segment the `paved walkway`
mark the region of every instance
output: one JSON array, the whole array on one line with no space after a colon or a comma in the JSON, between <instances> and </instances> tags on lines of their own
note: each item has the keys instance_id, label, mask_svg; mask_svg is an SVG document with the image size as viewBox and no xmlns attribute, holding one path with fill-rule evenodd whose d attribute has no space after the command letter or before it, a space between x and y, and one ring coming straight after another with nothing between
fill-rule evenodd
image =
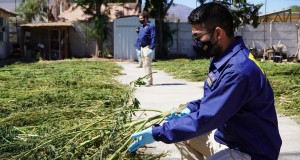
<instances>
[{"instance_id":1,"label":"paved walkway","mask_svg":"<svg viewBox=\"0 0 300 160\"><path fill-rule=\"evenodd\" d=\"M165 111L178 106L182 104L186 103L192 100L198 99L203 96L203 83L197 82L189 82L185 80L180 79L176 79L162 71L154 70L155 74L153 76L154 81L154 85L150 87L137 87L135 92L135 96L141 103L140 107L147 109L153 109ZM280 132L283 142L279 159L282 160L300 160L300 125L291 119L287 117L279 116L279 126ZM124 68L123 72L124 74L117 79L124 84L129 84L130 82L135 80L145 75L144 69L140 68L136 68L137 63L131 62L118 62L118 64ZM180 160L181 158L180 152L177 149L173 144L165 144L162 142L156 142L151 144L147 150L148 153L160 153L170 151L167 157L161 158L164 160Z\"/></svg>"}]
</instances>

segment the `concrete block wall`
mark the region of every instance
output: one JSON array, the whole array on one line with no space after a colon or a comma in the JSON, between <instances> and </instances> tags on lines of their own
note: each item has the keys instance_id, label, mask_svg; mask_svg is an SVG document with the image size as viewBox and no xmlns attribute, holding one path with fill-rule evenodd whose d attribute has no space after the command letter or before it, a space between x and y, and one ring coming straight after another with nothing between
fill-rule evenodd
<instances>
[{"instance_id":1,"label":"concrete block wall","mask_svg":"<svg viewBox=\"0 0 300 160\"><path fill-rule=\"evenodd\" d=\"M192 29L190 24L186 23L168 23L169 26L172 31L175 31L172 36L173 38L173 45L169 47L168 52L169 50L169 54L181 55L185 55L188 57L193 57L195 54L193 50L193 46L194 42L193 43L191 29Z\"/></svg>"},{"instance_id":2,"label":"concrete block wall","mask_svg":"<svg viewBox=\"0 0 300 160\"><path fill-rule=\"evenodd\" d=\"M237 30L235 34L243 37L245 43L248 48L252 48L254 44L254 46L258 49L262 51L272 45L277 45L279 42L287 47L287 51L286 52L288 56L296 55L299 49L300 43L300 31L297 32L297 27L295 23L262 23L256 28L251 27L253 26L247 25L241 27ZM182 55L189 57L194 57L196 53L193 49L194 43L192 39L191 26L189 23L176 23L172 22L168 23L168 24L172 33L173 40L173 44L168 47L169 54ZM85 42L85 34L83 30L82 31L77 23L75 26L75 33L71 34L71 38L72 44L76 44L74 48L71 48L73 56L77 56L79 57L89 55L95 51L95 42L92 38L88 38L88 43ZM108 49L112 54L114 51L114 45L125 45L128 46L129 44L123 43L114 44L113 36L115 31L114 32L113 24L109 23L107 27L109 28L110 32L107 39L103 43L103 49ZM132 36L136 36L135 31L135 27L131 27L129 32L132 32ZM135 42L135 39L134 42L129 43L133 46ZM298 55L300 60L300 52ZM135 54L133 49L132 54ZM122 49L122 46L118 47ZM84 33L77 33L82 32Z\"/></svg>"},{"instance_id":3,"label":"concrete block wall","mask_svg":"<svg viewBox=\"0 0 300 160\"><path fill-rule=\"evenodd\" d=\"M296 23L262 23L256 28L251 27L253 26L247 25L240 27L236 34L237 35L243 36L244 41L247 47L252 48L254 44L256 48L259 49L268 48L272 46L270 45L276 45L279 43L285 45L287 48L286 52L288 56L292 56L297 54L297 49L299 46L299 35L297 35L297 29Z\"/></svg>"},{"instance_id":4,"label":"concrete block wall","mask_svg":"<svg viewBox=\"0 0 300 160\"><path fill-rule=\"evenodd\" d=\"M254 44L256 48L262 50L271 46L272 45L277 45L279 42L287 47L287 51L286 52L288 56L296 55L298 48L300 44L300 37L299 32L297 36L297 28L296 23L262 23L256 28L251 27L253 26L247 25L239 28L235 35L242 36L247 47L252 48ZM170 54L184 54L191 58L195 53L192 48L194 43L191 37L192 36L191 31L191 25L187 23L168 23L172 30L178 30L173 35L173 41L174 39L173 45L169 47ZM298 35L298 40L297 38Z\"/></svg>"}]
</instances>

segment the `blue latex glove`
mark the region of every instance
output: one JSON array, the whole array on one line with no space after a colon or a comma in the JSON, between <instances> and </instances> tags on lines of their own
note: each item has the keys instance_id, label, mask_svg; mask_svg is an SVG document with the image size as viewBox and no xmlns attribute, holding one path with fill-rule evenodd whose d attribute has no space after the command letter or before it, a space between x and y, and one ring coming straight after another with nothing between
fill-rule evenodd
<instances>
[{"instance_id":1,"label":"blue latex glove","mask_svg":"<svg viewBox=\"0 0 300 160\"><path fill-rule=\"evenodd\" d=\"M141 55L141 51L137 49L136 48L136 53L138 57Z\"/></svg>"},{"instance_id":2,"label":"blue latex glove","mask_svg":"<svg viewBox=\"0 0 300 160\"><path fill-rule=\"evenodd\" d=\"M148 55L152 56L154 53L155 52L151 49L148 50Z\"/></svg>"},{"instance_id":3,"label":"blue latex glove","mask_svg":"<svg viewBox=\"0 0 300 160\"><path fill-rule=\"evenodd\" d=\"M181 113L171 113L170 115L164 118L164 120L169 121L173 119L176 119L182 117Z\"/></svg>"},{"instance_id":4,"label":"blue latex glove","mask_svg":"<svg viewBox=\"0 0 300 160\"><path fill-rule=\"evenodd\" d=\"M173 113L169 116L164 118L164 120L169 121L173 119L176 119L187 115L191 113L191 110L188 108L186 108L182 110L181 113Z\"/></svg>"},{"instance_id":5,"label":"blue latex glove","mask_svg":"<svg viewBox=\"0 0 300 160\"><path fill-rule=\"evenodd\" d=\"M182 114L186 115L191 113L191 110L188 108L186 108L182 110L181 113Z\"/></svg>"},{"instance_id":6,"label":"blue latex glove","mask_svg":"<svg viewBox=\"0 0 300 160\"><path fill-rule=\"evenodd\" d=\"M149 129L146 129L140 132L135 133L131 135L131 138L137 138L137 140L132 143L129 147L128 150L131 152L133 152L137 150L138 148L143 146L147 144L153 143L155 141L152 135L152 128L147 128Z\"/></svg>"}]
</instances>

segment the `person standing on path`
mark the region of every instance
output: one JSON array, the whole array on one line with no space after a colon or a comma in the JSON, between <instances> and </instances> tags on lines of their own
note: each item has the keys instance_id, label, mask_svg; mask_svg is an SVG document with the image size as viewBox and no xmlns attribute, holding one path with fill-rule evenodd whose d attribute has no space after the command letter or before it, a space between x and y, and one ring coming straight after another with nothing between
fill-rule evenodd
<instances>
[{"instance_id":1,"label":"person standing on path","mask_svg":"<svg viewBox=\"0 0 300 160\"><path fill-rule=\"evenodd\" d=\"M139 20L141 24L138 35L136 44L136 48L137 52L140 52L141 58L142 64L143 62L143 67L145 70L147 75L149 75L146 78L146 86L150 86L153 85L152 68L152 58L153 56L156 43L156 32L155 25L148 20L148 17L149 19L148 13L144 12L139 14Z\"/></svg>"},{"instance_id":2,"label":"person standing on path","mask_svg":"<svg viewBox=\"0 0 300 160\"><path fill-rule=\"evenodd\" d=\"M189 22L192 26L192 37L202 51L207 53L211 58L208 75L205 81L203 98L189 102L186 107L179 113L175 113L166 118L167 121L161 125L157 124L152 127L133 134L131 138L138 138L128 148L129 152L134 152L140 147L155 141L161 141L165 143L175 143L183 155L187 159L232 160L274 160L278 159L282 142L278 128L278 122L274 102L274 95L270 84L266 76L261 68L244 44L242 37L234 37L233 21L231 13L226 7L219 3L212 2L201 5L191 12L188 18Z\"/></svg>"}]
</instances>

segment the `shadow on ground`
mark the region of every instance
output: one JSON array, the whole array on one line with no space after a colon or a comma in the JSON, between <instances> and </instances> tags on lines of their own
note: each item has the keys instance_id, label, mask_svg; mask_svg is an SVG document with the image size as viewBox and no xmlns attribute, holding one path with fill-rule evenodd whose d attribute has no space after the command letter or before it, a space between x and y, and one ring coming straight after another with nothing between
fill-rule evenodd
<instances>
[{"instance_id":1,"label":"shadow on ground","mask_svg":"<svg viewBox=\"0 0 300 160\"><path fill-rule=\"evenodd\" d=\"M286 153L285 151L284 153L280 153L279 159L277 160L299 160L300 158L300 152Z\"/></svg>"},{"instance_id":2,"label":"shadow on ground","mask_svg":"<svg viewBox=\"0 0 300 160\"><path fill-rule=\"evenodd\" d=\"M11 57L4 59L0 59L0 68L5 66L8 65L9 65L20 62L23 63L33 63L38 62L38 60L33 58L21 58L15 57L17 58L13 57Z\"/></svg>"}]
</instances>

